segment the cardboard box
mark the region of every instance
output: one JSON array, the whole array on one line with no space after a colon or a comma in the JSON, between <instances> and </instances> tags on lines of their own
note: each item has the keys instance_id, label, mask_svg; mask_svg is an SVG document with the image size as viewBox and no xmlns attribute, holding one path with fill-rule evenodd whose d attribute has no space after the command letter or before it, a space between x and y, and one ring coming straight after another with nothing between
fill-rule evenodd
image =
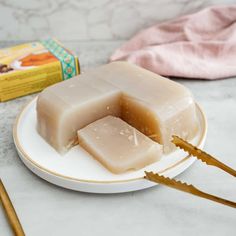
<instances>
[{"instance_id":1,"label":"cardboard box","mask_svg":"<svg viewBox=\"0 0 236 236\"><path fill-rule=\"evenodd\" d=\"M67 49L62 46L59 42L54 39L49 39L41 41L23 44L8 48L0 49L0 101L6 101L18 97L41 91L46 87L58 82L69 79L74 76L80 73L79 62L77 57Z\"/></svg>"}]
</instances>

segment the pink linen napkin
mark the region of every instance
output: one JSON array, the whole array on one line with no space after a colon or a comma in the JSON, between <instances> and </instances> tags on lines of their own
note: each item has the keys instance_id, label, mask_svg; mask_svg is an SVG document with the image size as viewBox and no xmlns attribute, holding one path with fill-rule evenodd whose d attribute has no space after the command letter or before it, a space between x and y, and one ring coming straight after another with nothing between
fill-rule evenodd
<instances>
[{"instance_id":1,"label":"pink linen napkin","mask_svg":"<svg viewBox=\"0 0 236 236\"><path fill-rule=\"evenodd\" d=\"M161 75L168 76L207 79L216 79L234 76L236 75L236 4L225 6L213 6L202 10L196 13L184 16L174 20L158 24L141 31L119 49L111 56L110 61L125 60L138 65Z\"/></svg>"}]
</instances>

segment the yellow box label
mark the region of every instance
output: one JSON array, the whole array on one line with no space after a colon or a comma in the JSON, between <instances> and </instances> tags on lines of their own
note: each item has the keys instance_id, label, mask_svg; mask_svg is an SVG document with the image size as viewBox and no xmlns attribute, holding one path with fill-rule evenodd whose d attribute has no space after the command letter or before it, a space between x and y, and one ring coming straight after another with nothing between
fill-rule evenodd
<instances>
[{"instance_id":1,"label":"yellow box label","mask_svg":"<svg viewBox=\"0 0 236 236\"><path fill-rule=\"evenodd\" d=\"M79 67L78 58L56 41L51 39L40 42L30 43L16 46L9 48L0 50L0 101L4 101L43 90L44 88L53 84L72 77L79 73Z\"/></svg>"}]
</instances>

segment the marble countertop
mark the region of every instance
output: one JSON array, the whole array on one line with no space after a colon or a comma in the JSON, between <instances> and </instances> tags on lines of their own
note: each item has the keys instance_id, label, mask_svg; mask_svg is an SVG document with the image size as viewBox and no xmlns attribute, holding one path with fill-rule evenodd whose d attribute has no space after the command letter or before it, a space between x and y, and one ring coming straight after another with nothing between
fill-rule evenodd
<instances>
[{"instance_id":1,"label":"marble countertop","mask_svg":"<svg viewBox=\"0 0 236 236\"><path fill-rule=\"evenodd\" d=\"M12 128L15 118L22 106L36 95L35 94L0 104L0 174L15 207L27 236L54 235L60 236L67 235L114 235L169 235L216 235L234 235L236 231L236 213L235 209L212 202L162 186L155 187L141 191L122 194L101 195L84 193L67 190L50 184L31 173L19 159L14 146L12 136ZM191 80L177 80L192 91L198 103L201 104L206 113L209 125L208 134L205 147L206 151L216 156L222 161L235 168L236 164L235 144L236 140L236 78L215 81ZM236 183L234 178L213 167L207 166L197 160L188 170L181 174L178 178L194 185L207 192L236 201ZM82 70L105 63L112 51L120 45L123 41L87 41L78 43L67 41L64 44L79 55ZM12 235L2 210L0 207L0 236ZM11 43L0 43L1 48Z\"/></svg>"}]
</instances>

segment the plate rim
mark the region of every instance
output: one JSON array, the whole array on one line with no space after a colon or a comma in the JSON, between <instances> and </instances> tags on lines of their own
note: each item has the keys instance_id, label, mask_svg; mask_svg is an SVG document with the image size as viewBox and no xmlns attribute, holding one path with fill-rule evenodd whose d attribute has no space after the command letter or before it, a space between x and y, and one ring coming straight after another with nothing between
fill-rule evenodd
<instances>
[{"instance_id":1,"label":"plate rim","mask_svg":"<svg viewBox=\"0 0 236 236\"><path fill-rule=\"evenodd\" d=\"M33 160L24 150L20 143L17 132L17 129L21 119L30 106L37 100L38 96L36 96L36 97L32 99L24 105L16 117L13 127L13 140L17 150L22 155L19 155L19 156L21 160L24 156L24 160L42 171L46 174L52 175L58 178L62 178L67 180L70 181L75 181L79 183L101 184L113 184L126 183L141 180L144 178L142 177L138 177L129 179L121 180L107 180L109 181L103 180L97 180L83 179L67 176L53 171L44 167ZM196 147L200 147L205 142L207 131L208 125L207 121L206 116L201 107L198 103L195 102L196 106L200 113L203 119L203 124L204 126L203 131L196 146ZM186 161L190 158L191 158L191 155L187 154L182 160L178 161L172 165L158 172L158 174L162 174L172 169ZM188 168L192 165L193 164L191 164Z\"/></svg>"}]
</instances>

